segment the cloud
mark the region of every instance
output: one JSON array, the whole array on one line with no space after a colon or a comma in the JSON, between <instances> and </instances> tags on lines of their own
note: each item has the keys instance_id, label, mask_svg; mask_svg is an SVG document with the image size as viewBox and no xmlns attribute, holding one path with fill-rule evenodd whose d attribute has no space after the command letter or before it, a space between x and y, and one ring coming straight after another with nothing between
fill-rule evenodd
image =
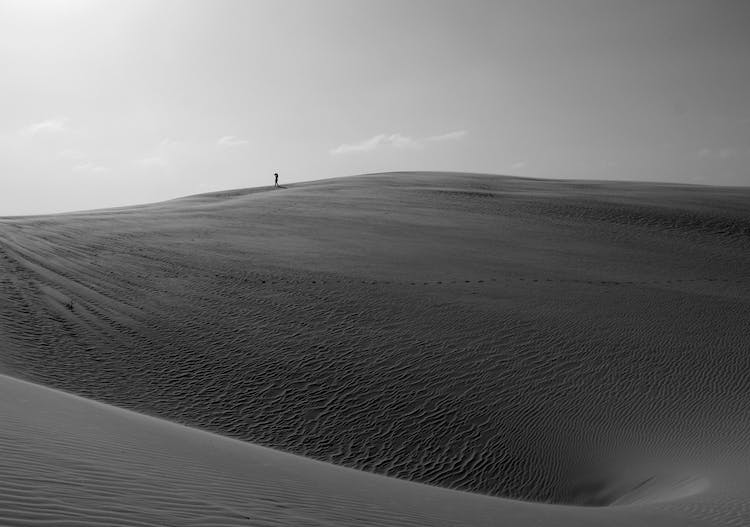
<instances>
[{"instance_id":1,"label":"cloud","mask_svg":"<svg viewBox=\"0 0 750 527\"><path fill-rule=\"evenodd\" d=\"M55 118L31 124L22 128L19 133L25 136L34 136L42 134L51 134L64 132L68 130L66 123L67 119L63 118Z\"/></svg>"},{"instance_id":2,"label":"cloud","mask_svg":"<svg viewBox=\"0 0 750 527\"><path fill-rule=\"evenodd\" d=\"M436 142L443 141L450 141L459 140L465 137L469 133L465 130L456 130L458 131L449 132L444 134L431 136L426 138L426 141L432 141Z\"/></svg>"},{"instance_id":3,"label":"cloud","mask_svg":"<svg viewBox=\"0 0 750 527\"><path fill-rule=\"evenodd\" d=\"M158 150L163 151L180 149L185 147L185 142L176 140L169 138L165 138L160 141L158 146Z\"/></svg>"},{"instance_id":4,"label":"cloud","mask_svg":"<svg viewBox=\"0 0 750 527\"><path fill-rule=\"evenodd\" d=\"M380 134L373 137L357 143L347 144L342 144L330 151L334 155L358 152L370 151L375 149L380 146L385 138L385 134Z\"/></svg>"},{"instance_id":5,"label":"cloud","mask_svg":"<svg viewBox=\"0 0 750 527\"><path fill-rule=\"evenodd\" d=\"M58 157L73 163L71 170L77 173L82 173L95 174L108 172L110 168L94 163L87 154L79 150L73 149L65 149L57 153Z\"/></svg>"},{"instance_id":6,"label":"cloud","mask_svg":"<svg viewBox=\"0 0 750 527\"><path fill-rule=\"evenodd\" d=\"M75 172L94 174L98 174L103 173L108 171L108 168L103 166L97 165L91 162L85 162L76 165L71 169Z\"/></svg>"},{"instance_id":7,"label":"cloud","mask_svg":"<svg viewBox=\"0 0 750 527\"><path fill-rule=\"evenodd\" d=\"M511 166L511 169L516 170L521 169L526 167L526 162L524 161L518 161Z\"/></svg>"},{"instance_id":8,"label":"cloud","mask_svg":"<svg viewBox=\"0 0 750 527\"><path fill-rule=\"evenodd\" d=\"M396 148L417 148L421 146L421 143L417 140L415 140L410 137L399 134L392 134L384 138L384 143L392 146Z\"/></svg>"},{"instance_id":9,"label":"cloud","mask_svg":"<svg viewBox=\"0 0 750 527\"><path fill-rule=\"evenodd\" d=\"M465 136L468 132L461 130L439 135L429 136L423 139L417 139L397 133L391 134L379 134L372 137L356 143L341 144L337 147L330 150L331 155L338 155L352 153L372 151L382 147L388 147L400 149L410 148L414 149L423 147L425 143L442 141L457 140Z\"/></svg>"},{"instance_id":10,"label":"cloud","mask_svg":"<svg viewBox=\"0 0 750 527\"><path fill-rule=\"evenodd\" d=\"M247 145L250 141L234 136L224 136L217 140L217 146L221 148L229 148Z\"/></svg>"}]
</instances>

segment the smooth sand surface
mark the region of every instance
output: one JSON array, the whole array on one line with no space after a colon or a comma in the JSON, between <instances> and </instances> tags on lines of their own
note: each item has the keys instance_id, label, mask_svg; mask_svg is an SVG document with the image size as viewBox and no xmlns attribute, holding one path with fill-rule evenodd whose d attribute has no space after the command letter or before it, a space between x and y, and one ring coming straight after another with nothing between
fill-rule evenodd
<instances>
[{"instance_id":1,"label":"smooth sand surface","mask_svg":"<svg viewBox=\"0 0 750 527\"><path fill-rule=\"evenodd\" d=\"M0 219L0 370L9 375L269 447L370 472L466 491L458 492L354 471L238 442L2 377L3 450L0 517L6 523L33 521L32 511L46 509L37 520L144 525L297 525L354 524L433 525L750 525L750 411L750 265L750 190L638 183L547 181L477 175L420 173L378 175L308 183L270 192L257 189L208 194L153 205L53 216Z\"/></svg>"}]
</instances>

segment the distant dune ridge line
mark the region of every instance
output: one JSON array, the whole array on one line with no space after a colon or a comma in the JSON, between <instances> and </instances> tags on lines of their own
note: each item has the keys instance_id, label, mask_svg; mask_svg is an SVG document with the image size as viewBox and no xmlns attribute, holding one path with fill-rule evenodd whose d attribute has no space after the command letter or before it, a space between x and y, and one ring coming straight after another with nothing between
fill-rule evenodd
<instances>
[{"instance_id":1,"label":"distant dune ridge line","mask_svg":"<svg viewBox=\"0 0 750 527\"><path fill-rule=\"evenodd\" d=\"M28 483L51 455L60 483L71 477L64 466L90 482L65 493L58 511L52 489L46 517L85 518L80 492L114 503L94 489L133 477L138 489L163 488L163 499L140 501L117 513L124 526L130 517L158 525L160 511L185 509L184 522L201 515L186 502L217 503L216 524L242 525L238 504L265 494L259 481L276 482L275 498L288 512L330 497L294 477L322 478L347 499L335 505L336 518L312 505L303 507L307 520L347 525L365 498L342 481L375 486L371 505L382 512L366 518L372 525L489 524L503 518L515 525L633 525L744 525L750 523L749 495L750 305L750 189L637 183L538 180L476 174L391 173L296 184L280 190L246 189L205 194L150 205L59 215L0 219L0 371L10 376L242 440L368 472L474 493L466 494L361 474L273 452L285 468L224 473L195 445L214 436L100 405L87 422L93 403L0 376L4 444L18 453L2 462L0 476L25 480L17 460L38 457L40 465L29 468ZM127 468L127 459L145 460L156 446L152 434L172 443L181 463L196 463L191 477L211 484L183 489L169 470L147 477ZM30 524L28 498L37 486L6 483L7 523ZM225 468L232 459L266 459L257 446L211 438ZM101 435L132 427L120 460ZM400 491L416 500L451 502L431 511L392 497ZM251 509L266 521L293 522L272 507ZM58 404L69 420L56 419L47 408Z\"/></svg>"}]
</instances>

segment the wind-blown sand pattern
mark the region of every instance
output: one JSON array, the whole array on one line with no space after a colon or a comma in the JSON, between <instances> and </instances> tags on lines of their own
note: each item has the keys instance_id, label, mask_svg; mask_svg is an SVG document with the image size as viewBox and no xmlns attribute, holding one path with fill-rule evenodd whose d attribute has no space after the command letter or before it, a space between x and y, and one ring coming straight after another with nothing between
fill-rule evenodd
<instances>
[{"instance_id":1,"label":"wind-blown sand pattern","mask_svg":"<svg viewBox=\"0 0 750 527\"><path fill-rule=\"evenodd\" d=\"M124 526L317 525L388 525L397 526L454 525L495 526L499 524L523 525L614 525L692 525L675 521L680 515L671 514L655 506L601 508L542 505L447 490L369 474L279 452L173 424L5 377L0 375L0 416L3 420L0 492L0 520L3 525L120 525Z\"/></svg>"},{"instance_id":2,"label":"wind-blown sand pattern","mask_svg":"<svg viewBox=\"0 0 750 527\"><path fill-rule=\"evenodd\" d=\"M5 377L0 378L3 459L0 463L0 524L55 520L128 525L503 525L746 525L750 523L750 344L749 189L630 183L549 181L457 174L387 174L301 184L277 191L251 190L207 194L152 205L63 215L0 219L0 369L8 375L255 444L242 443ZM408 481L385 478L265 449L256 444Z\"/></svg>"}]
</instances>

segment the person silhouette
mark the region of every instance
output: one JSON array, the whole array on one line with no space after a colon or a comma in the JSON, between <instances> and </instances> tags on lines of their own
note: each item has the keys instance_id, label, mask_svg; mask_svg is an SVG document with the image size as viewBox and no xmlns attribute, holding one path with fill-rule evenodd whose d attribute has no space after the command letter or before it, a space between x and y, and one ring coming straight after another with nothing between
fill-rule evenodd
<instances>
[{"instance_id":1,"label":"person silhouette","mask_svg":"<svg viewBox=\"0 0 750 527\"><path fill-rule=\"evenodd\" d=\"M275 179L274 187L277 188L279 187L278 181L279 175L278 177L278 173L274 173Z\"/></svg>"}]
</instances>

